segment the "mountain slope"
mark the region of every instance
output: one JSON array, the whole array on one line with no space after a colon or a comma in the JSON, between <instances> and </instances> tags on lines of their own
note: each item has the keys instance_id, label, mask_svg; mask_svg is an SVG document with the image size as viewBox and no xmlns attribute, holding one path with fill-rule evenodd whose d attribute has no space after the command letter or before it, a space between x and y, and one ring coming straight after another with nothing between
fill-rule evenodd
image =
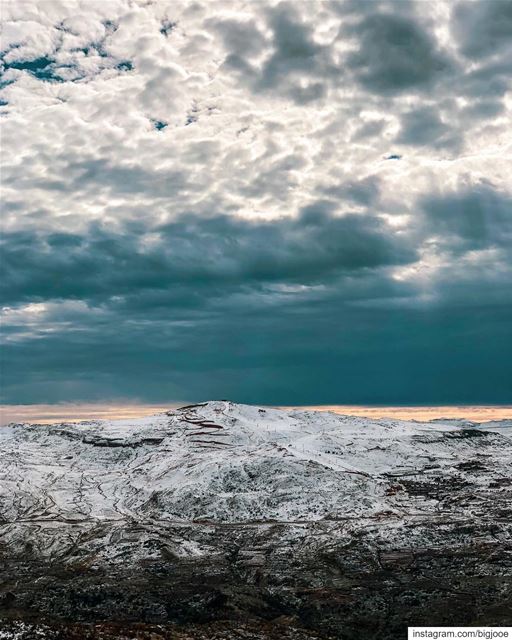
<instances>
[{"instance_id":1,"label":"mountain slope","mask_svg":"<svg viewBox=\"0 0 512 640\"><path fill-rule=\"evenodd\" d=\"M3 560L2 578L5 616L19 610L80 620L113 619L126 614L114 603L131 601L135 589L145 604L128 605L129 619L180 623L248 610L248 604L233 595L242 580L259 603L251 605L260 617L291 613L318 630L336 634L337 614L299 614L312 595L322 588L332 609L332 597L352 602L360 588L369 589L365 603L398 596L367 585L381 572L411 582L410 567L422 567L422 594L429 593L428 576L440 572L451 591L468 571L467 560L481 578L465 586L466 593L481 591L482 581L496 602L510 597L512 496L512 421L480 425L450 420L427 423L364 419L319 412L290 411L211 401L138 420L51 425L11 425L0 430L0 556ZM81 595L63 596L62 581L48 579L48 567L61 567ZM152 580L155 573L165 575L161 592L134 585L134 578ZM126 583L114 598L105 586L122 576ZM207 604L205 593L222 593L222 605ZM359 625L353 614L345 619L346 637ZM53 596L33 586L34 577L51 586ZM372 615L386 632L381 609ZM104 593L100 600L91 602L90 589ZM170 607L168 588L180 602Z\"/></svg>"}]
</instances>

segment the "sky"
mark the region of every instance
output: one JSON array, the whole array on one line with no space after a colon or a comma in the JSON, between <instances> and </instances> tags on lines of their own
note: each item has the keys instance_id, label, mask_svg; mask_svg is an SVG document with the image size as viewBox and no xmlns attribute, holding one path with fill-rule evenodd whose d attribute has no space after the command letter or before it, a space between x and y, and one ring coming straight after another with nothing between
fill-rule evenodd
<instances>
[{"instance_id":1,"label":"sky","mask_svg":"<svg viewBox=\"0 0 512 640\"><path fill-rule=\"evenodd\" d=\"M134 404L125 401L123 404L75 403L0 405L0 427L13 423L52 424L66 422L89 422L93 420L132 420L154 415L178 408L179 404L166 403L162 405ZM487 424L491 421L510 421L512 417L512 405L473 406L469 405L427 406L401 406L327 405L314 405L310 407L298 407L294 405L293 409L320 411L327 411L339 414L377 419L386 418L426 422L448 418ZM291 407L278 407L286 410Z\"/></svg>"},{"instance_id":2,"label":"sky","mask_svg":"<svg viewBox=\"0 0 512 640\"><path fill-rule=\"evenodd\" d=\"M446 1L176 2L116 0L3 0L1 48L2 254L2 376L0 401L6 404L77 402L121 402L170 403L214 398L262 404L504 404L512 402L512 2L506 0Z\"/></svg>"}]
</instances>

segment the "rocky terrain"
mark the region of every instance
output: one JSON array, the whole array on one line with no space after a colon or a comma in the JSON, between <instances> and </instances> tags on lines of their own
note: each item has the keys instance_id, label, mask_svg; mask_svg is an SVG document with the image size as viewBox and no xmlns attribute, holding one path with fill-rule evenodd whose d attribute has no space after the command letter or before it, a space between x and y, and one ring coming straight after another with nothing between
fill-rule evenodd
<instances>
[{"instance_id":1,"label":"rocky terrain","mask_svg":"<svg viewBox=\"0 0 512 640\"><path fill-rule=\"evenodd\" d=\"M48 425L15 424L0 429L0 640L151 638L200 639L256 638L335 639L404 637L407 624L508 625L512 624L512 420L481 424L444 420L425 423L357 418L325 413L261 408L224 402L208 402L137 420Z\"/></svg>"}]
</instances>

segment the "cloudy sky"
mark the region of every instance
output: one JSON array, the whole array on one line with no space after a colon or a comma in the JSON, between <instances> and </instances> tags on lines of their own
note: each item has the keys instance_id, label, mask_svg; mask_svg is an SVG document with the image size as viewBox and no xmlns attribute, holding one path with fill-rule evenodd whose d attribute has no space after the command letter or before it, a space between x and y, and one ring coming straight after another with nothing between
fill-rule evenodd
<instances>
[{"instance_id":1,"label":"cloudy sky","mask_svg":"<svg viewBox=\"0 0 512 640\"><path fill-rule=\"evenodd\" d=\"M133 400L157 403L214 398L269 404L384 403L504 403L512 401L512 1L492 0L470 2L416 1L176 2L117 0L3 0L2 51L2 309L3 403Z\"/></svg>"}]
</instances>

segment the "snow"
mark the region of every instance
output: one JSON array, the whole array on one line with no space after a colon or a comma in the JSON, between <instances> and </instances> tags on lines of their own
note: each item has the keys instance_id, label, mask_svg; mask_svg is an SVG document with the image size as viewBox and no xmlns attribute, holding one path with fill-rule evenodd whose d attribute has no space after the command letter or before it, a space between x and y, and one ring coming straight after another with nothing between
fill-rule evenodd
<instances>
[{"instance_id":1,"label":"snow","mask_svg":"<svg viewBox=\"0 0 512 640\"><path fill-rule=\"evenodd\" d=\"M99 421L50 425L10 425L0 429L0 534L5 539L15 541L23 524L37 524L45 529L42 553L63 542L55 532L66 526L110 526L127 521L142 524L139 543L151 547L151 535L142 525L149 523L188 523L196 521L235 523L260 521L303 522L356 518L372 518L388 512L402 517L437 513L439 502L429 497L412 500L389 490L398 477L439 477L450 480L463 478L469 473L456 466L477 458L492 462L493 469L506 475L512 461L510 421L476 425L447 420L424 423L386 419L374 420L322 412L275 409L215 401L135 420ZM175 552L182 555L200 555L208 551L191 541L184 541ZM485 474L470 481L483 487L488 480ZM115 554L126 541L121 541L103 553ZM468 433L481 432L483 437L460 437Z\"/></svg>"}]
</instances>

